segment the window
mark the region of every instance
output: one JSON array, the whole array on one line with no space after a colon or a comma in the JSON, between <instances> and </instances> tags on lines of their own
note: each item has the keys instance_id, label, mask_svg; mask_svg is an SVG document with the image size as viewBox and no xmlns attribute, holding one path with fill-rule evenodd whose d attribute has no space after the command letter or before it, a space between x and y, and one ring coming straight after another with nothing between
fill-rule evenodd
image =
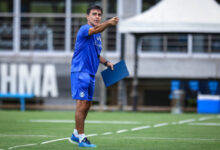
<instances>
[{"instance_id":1,"label":"window","mask_svg":"<svg viewBox=\"0 0 220 150\"><path fill-rule=\"evenodd\" d=\"M162 52L163 50L163 36L159 35L149 35L144 37L143 36L142 43L142 51L151 52Z\"/></svg>"},{"instance_id":2,"label":"window","mask_svg":"<svg viewBox=\"0 0 220 150\"><path fill-rule=\"evenodd\" d=\"M0 13L3 12L8 12L12 13L13 11L13 0L1 0L0 3Z\"/></svg>"},{"instance_id":3,"label":"window","mask_svg":"<svg viewBox=\"0 0 220 150\"><path fill-rule=\"evenodd\" d=\"M193 52L198 53L207 53L208 51L208 35L202 35L196 34L198 35L193 35Z\"/></svg>"},{"instance_id":4,"label":"window","mask_svg":"<svg viewBox=\"0 0 220 150\"><path fill-rule=\"evenodd\" d=\"M88 9L89 5L97 5L102 6L102 1L100 0L72 0L72 13L86 13L87 7ZM116 13L117 7L117 0L110 0L106 1L107 3L107 10L103 10L106 11L106 13Z\"/></svg>"},{"instance_id":5,"label":"window","mask_svg":"<svg viewBox=\"0 0 220 150\"><path fill-rule=\"evenodd\" d=\"M52 17L22 17L21 20L21 51L64 51L65 35L65 18L63 17L56 17L50 16Z\"/></svg>"},{"instance_id":6,"label":"window","mask_svg":"<svg viewBox=\"0 0 220 150\"><path fill-rule=\"evenodd\" d=\"M52 0L54 1L48 0L21 0L21 12L26 13L65 13L65 0Z\"/></svg>"},{"instance_id":7,"label":"window","mask_svg":"<svg viewBox=\"0 0 220 150\"><path fill-rule=\"evenodd\" d=\"M108 8L107 12L110 13L115 13L116 15L117 10L116 12L117 8L117 0L110 0L106 1L108 2L107 6L108 6L107 10Z\"/></svg>"},{"instance_id":8,"label":"window","mask_svg":"<svg viewBox=\"0 0 220 150\"><path fill-rule=\"evenodd\" d=\"M12 15L13 9L13 0L1 0L0 3L0 51L12 51L13 47L13 19Z\"/></svg>"},{"instance_id":9,"label":"window","mask_svg":"<svg viewBox=\"0 0 220 150\"><path fill-rule=\"evenodd\" d=\"M52 2L49 0L21 0L21 44L20 42L21 51L64 51L65 37L65 0L55 0Z\"/></svg>"},{"instance_id":10,"label":"window","mask_svg":"<svg viewBox=\"0 0 220 150\"><path fill-rule=\"evenodd\" d=\"M187 51L187 34L168 34L166 35L167 39L167 51L170 52L178 52L182 53L182 52L186 53Z\"/></svg>"},{"instance_id":11,"label":"window","mask_svg":"<svg viewBox=\"0 0 220 150\"><path fill-rule=\"evenodd\" d=\"M212 35L212 41L211 48L213 53L220 53L220 35Z\"/></svg>"},{"instance_id":12,"label":"window","mask_svg":"<svg viewBox=\"0 0 220 150\"><path fill-rule=\"evenodd\" d=\"M13 37L12 39L13 35L12 37L13 33L13 24L12 26L13 18L11 17L0 17L0 51L10 51L14 48L12 47L13 45Z\"/></svg>"},{"instance_id":13,"label":"window","mask_svg":"<svg viewBox=\"0 0 220 150\"><path fill-rule=\"evenodd\" d=\"M106 47L108 51L115 51L116 49L116 27L114 26L110 26L107 30L107 32L106 39L107 37L106 41L106 45L107 43Z\"/></svg>"},{"instance_id":14,"label":"window","mask_svg":"<svg viewBox=\"0 0 220 150\"><path fill-rule=\"evenodd\" d=\"M87 21L84 15L80 16L78 16L77 18L77 16L72 18L72 22L71 31L72 31L71 36L72 34L71 39L71 48L72 46L71 50L75 49L74 48L76 39L77 33L79 29L82 25L87 23Z\"/></svg>"},{"instance_id":15,"label":"window","mask_svg":"<svg viewBox=\"0 0 220 150\"><path fill-rule=\"evenodd\" d=\"M16 27L21 27L15 31L19 30L20 36L20 51L38 51L42 52L55 51L65 51L65 43L68 49L68 44L65 39L69 35L65 33L66 21L68 22L67 27L69 24L69 20L66 20L66 0L20 0L20 12L19 17L20 21L16 22ZM106 1L100 0L72 0L72 4L71 25L71 48L73 51L75 38L80 26L87 23L86 16L86 10L90 4L96 4L101 6L106 5L104 12L105 12L105 16L103 17L103 21L116 15L117 7L117 0L110 0ZM14 0L0 0L0 51L13 51L13 7L17 8L13 5ZM111 27L106 30L105 42L105 46L107 50L112 51L116 51L116 27ZM101 3L105 1L105 4Z\"/></svg>"},{"instance_id":16,"label":"window","mask_svg":"<svg viewBox=\"0 0 220 150\"><path fill-rule=\"evenodd\" d=\"M187 53L188 51L188 47L192 47L192 52L195 53L220 53L220 34L192 34L192 45L188 45L188 34L175 34L169 33L171 34L149 34L145 36L141 39L141 50L144 52L159 52L178 53Z\"/></svg>"},{"instance_id":17,"label":"window","mask_svg":"<svg viewBox=\"0 0 220 150\"><path fill-rule=\"evenodd\" d=\"M72 0L72 13L81 13L85 14L87 9L89 6L89 5L96 4L100 6L101 6L101 0Z\"/></svg>"},{"instance_id":18,"label":"window","mask_svg":"<svg viewBox=\"0 0 220 150\"><path fill-rule=\"evenodd\" d=\"M146 11L148 9L153 6L161 0L142 0L142 11Z\"/></svg>"},{"instance_id":19,"label":"window","mask_svg":"<svg viewBox=\"0 0 220 150\"><path fill-rule=\"evenodd\" d=\"M143 52L168 52L173 53L171 52L177 53L175 52L182 53L186 53L187 51L187 34L151 34L143 37L141 43L142 41L141 47Z\"/></svg>"},{"instance_id":20,"label":"window","mask_svg":"<svg viewBox=\"0 0 220 150\"><path fill-rule=\"evenodd\" d=\"M220 34L194 34L193 37L193 52L196 53L220 53Z\"/></svg>"}]
</instances>

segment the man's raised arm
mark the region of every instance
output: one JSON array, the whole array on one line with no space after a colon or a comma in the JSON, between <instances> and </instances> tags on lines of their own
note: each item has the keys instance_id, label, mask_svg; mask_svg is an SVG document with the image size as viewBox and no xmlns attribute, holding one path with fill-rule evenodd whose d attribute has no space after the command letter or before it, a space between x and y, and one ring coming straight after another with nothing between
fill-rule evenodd
<instances>
[{"instance_id":1,"label":"man's raised arm","mask_svg":"<svg viewBox=\"0 0 220 150\"><path fill-rule=\"evenodd\" d=\"M107 27L115 25L118 23L119 19L118 17L114 17L110 19L94 27L89 29L89 35L96 34L101 32L105 30Z\"/></svg>"}]
</instances>

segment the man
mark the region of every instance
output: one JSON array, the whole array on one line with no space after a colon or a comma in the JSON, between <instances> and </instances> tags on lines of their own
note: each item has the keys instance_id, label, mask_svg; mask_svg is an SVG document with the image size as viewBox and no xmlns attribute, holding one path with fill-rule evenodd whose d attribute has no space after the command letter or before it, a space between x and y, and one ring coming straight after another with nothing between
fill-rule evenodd
<instances>
[{"instance_id":1,"label":"man","mask_svg":"<svg viewBox=\"0 0 220 150\"><path fill-rule=\"evenodd\" d=\"M86 118L88 112L92 104L93 95L94 91L95 83L95 75L97 71L100 62L106 66L109 67L113 70L113 64L101 56L100 55L102 49L101 36L100 32L104 31L104 30L110 26L116 25L119 21L118 17L114 17L100 24L103 12L102 8L98 6L92 6L87 9L87 24L82 26L78 31L75 45L74 54L72 59L71 72L71 84L72 98L76 100L75 124L75 128L70 140L77 142L79 147L96 147L96 145L90 143L90 142L84 133L84 122Z\"/></svg>"}]
</instances>

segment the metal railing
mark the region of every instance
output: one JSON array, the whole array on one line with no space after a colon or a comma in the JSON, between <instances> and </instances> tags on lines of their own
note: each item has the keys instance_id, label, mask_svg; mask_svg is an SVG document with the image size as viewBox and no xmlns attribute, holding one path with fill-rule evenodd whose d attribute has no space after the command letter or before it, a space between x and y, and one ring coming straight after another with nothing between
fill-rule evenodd
<instances>
[{"instance_id":1,"label":"metal railing","mask_svg":"<svg viewBox=\"0 0 220 150\"><path fill-rule=\"evenodd\" d=\"M142 38L141 45L141 51L144 52L158 52L162 53L167 52L171 52L185 53L189 52L189 47L193 48L192 49L192 53L220 53L220 34L192 34L192 42L188 42L188 40L190 40L188 35L186 34L173 34L169 33L171 34L153 34L147 35ZM192 43L192 46L187 44Z\"/></svg>"},{"instance_id":2,"label":"metal railing","mask_svg":"<svg viewBox=\"0 0 220 150\"><path fill-rule=\"evenodd\" d=\"M12 37L13 31L13 24L12 22L13 18L9 16L7 17L0 17L0 51L3 50L9 51L13 49L12 43L13 37L12 39L13 35Z\"/></svg>"},{"instance_id":3,"label":"metal railing","mask_svg":"<svg viewBox=\"0 0 220 150\"><path fill-rule=\"evenodd\" d=\"M21 13L20 22L20 52L29 52L33 51L40 52L44 51L45 52L65 51L65 23L66 15L63 13L55 13L57 14L49 13ZM10 13L0 13L0 50L13 51L13 15ZM76 14L71 14L71 38L70 42L71 46L71 50L73 50L75 42L76 35L81 25L86 24L87 22L85 14ZM112 51L116 51L116 28L112 27L107 30L107 34L104 39L106 44L107 50ZM109 13L109 17L113 16Z\"/></svg>"}]
</instances>

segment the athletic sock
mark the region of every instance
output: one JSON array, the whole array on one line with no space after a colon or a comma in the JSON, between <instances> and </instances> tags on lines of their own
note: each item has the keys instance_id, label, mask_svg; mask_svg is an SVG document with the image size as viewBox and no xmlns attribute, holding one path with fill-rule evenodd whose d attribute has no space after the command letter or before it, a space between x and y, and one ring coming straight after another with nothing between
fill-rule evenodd
<instances>
[{"instance_id":1,"label":"athletic sock","mask_svg":"<svg viewBox=\"0 0 220 150\"><path fill-rule=\"evenodd\" d=\"M80 142L86 137L84 133L82 134L78 134L79 139L79 143Z\"/></svg>"},{"instance_id":2,"label":"athletic sock","mask_svg":"<svg viewBox=\"0 0 220 150\"><path fill-rule=\"evenodd\" d=\"M79 138L77 137L79 137L77 129L74 129L73 133L75 137Z\"/></svg>"}]
</instances>

